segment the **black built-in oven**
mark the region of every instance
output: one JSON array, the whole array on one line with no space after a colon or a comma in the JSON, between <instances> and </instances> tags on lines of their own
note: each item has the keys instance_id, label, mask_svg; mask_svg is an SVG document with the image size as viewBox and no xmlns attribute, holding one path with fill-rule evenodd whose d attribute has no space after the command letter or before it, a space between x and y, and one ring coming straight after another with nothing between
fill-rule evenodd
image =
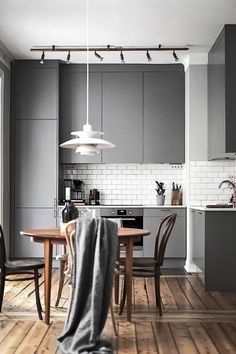
<instances>
[{"instance_id":1,"label":"black built-in oven","mask_svg":"<svg viewBox=\"0 0 236 354\"><path fill-rule=\"evenodd\" d=\"M117 219L121 219L123 228L124 227L133 228L138 228L142 229L143 227L143 208L128 208L116 207L114 208L101 208L100 214L102 218ZM137 246L143 246L143 240L142 238L139 242L135 242L134 245Z\"/></svg>"}]
</instances>

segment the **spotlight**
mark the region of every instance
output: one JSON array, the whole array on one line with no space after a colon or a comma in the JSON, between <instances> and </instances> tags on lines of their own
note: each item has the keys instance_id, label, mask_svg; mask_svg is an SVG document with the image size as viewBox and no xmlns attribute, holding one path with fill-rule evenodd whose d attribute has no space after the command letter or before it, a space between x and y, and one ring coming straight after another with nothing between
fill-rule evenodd
<instances>
[{"instance_id":1,"label":"spotlight","mask_svg":"<svg viewBox=\"0 0 236 354\"><path fill-rule=\"evenodd\" d=\"M180 61L179 60L178 56L176 54L174 49L173 54L173 56L176 62Z\"/></svg>"},{"instance_id":2,"label":"spotlight","mask_svg":"<svg viewBox=\"0 0 236 354\"><path fill-rule=\"evenodd\" d=\"M45 54L43 50L40 61L40 64L44 64Z\"/></svg>"},{"instance_id":3,"label":"spotlight","mask_svg":"<svg viewBox=\"0 0 236 354\"><path fill-rule=\"evenodd\" d=\"M101 56L95 51L94 54L100 61L103 61L103 57Z\"/></svg>"},{"instance_id":4,"label":"spotlight","mask_svg":"<svg viewBox=\"0 0 236 354\"><path fill-rule=\"evenodd\" d=\"M147 51L146 54L147 58L149 62L153 60L152 59L149 53L149 51Z\"/></svg>"},{"instance_id":5,"label":"spotlight","mask_svg":"<svg viewBox=\"0 0 236 354\"><path fill-rule=\"evenodd\" d=\"M124 57L124 56L121 50L120 54L121 64L125 64Z\"/></svg>"},{"instance_id":6,"label":"spotlight","mask_svg":"<svg viewBox=\"0 0 236 354\"><path fill-rule=\"evenodd\" d=\"M70 59L71 55L69 50L67 56L67 64L70 64Z\"/></svg>"}]
</instances>

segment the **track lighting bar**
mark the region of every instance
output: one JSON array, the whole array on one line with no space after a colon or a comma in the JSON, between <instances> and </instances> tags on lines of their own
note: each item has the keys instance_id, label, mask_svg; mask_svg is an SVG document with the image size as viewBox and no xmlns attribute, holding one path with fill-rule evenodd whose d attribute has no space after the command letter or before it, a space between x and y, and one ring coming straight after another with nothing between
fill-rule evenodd
<instances>
[{"instance_id":1,"label":"track lighting bar","mask_svg":"<svg viewBox=\"0 0 236 354\"><path fill-rule=\"evenodd\" d=\"M108 51L118 51L120 52L129 51L172 51L172 52L189 50L189 48L187 47L165 47L159 44L158 46L146 47L125 47L108 45L106 46L90 47L89 46L88 51L98 52L100 51L104 52ZM82 52L86 52L88 47L84 46L57 46L53 45L51 46L42 47L40 46L33 47L29 50L31 51L50 52L71 52L75 51Z\"/></svg>"}]
</instances>

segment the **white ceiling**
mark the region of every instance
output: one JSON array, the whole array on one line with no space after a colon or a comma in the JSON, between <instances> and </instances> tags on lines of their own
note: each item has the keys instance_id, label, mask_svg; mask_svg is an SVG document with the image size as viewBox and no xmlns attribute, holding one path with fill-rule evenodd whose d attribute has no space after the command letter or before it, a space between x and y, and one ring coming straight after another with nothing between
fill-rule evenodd
<instances>
[{"instance_id":1,"label":"white ceiling","mask_svg":"<svg viewBox=\"0 0 236 354\"><path fill-rule=\"evenodd\" d=\"M89 45L146 46L154 46L160 44L164 46L190 46L189 53L207 53L222 28L224 24L236 24L236 0L106 0L89 0L89 15L88 19L89 29ZM0 40L15 59L39 59L40 53L30 53L30 48L34 46L55 45L86 45L86 0L0 0ZM125 58L126 63L147 63L145 53L126 53ZM151 55L153 59L152 63L174 62L172 54L168 53L153 52ZM113 62L119 62L119 53L104 53L104 63ZM71 62L85 62L87 54L78 52L71 55ZM65 59L66 53L53 55L46 53L48 58L56 58ZM91 52L90 57L90 62L98 62ZM184 52L178 54L182 61Z\"/></svg>"}]
</instances>

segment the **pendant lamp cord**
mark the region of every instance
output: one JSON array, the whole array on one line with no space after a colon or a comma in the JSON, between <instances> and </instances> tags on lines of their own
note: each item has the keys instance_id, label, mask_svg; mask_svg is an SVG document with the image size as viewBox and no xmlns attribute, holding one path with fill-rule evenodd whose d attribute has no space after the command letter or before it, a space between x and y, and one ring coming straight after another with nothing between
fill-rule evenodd
<instances>
[{"instance_id":1,"label":"pendant lamp cord","mask_svg":"<svg viewBox=\"0 0 236 354\"><path fill-rule=\"evenodd\" d=\"M89 28L88 23L89 11L88 4L89 0L86 0L86 50L86 70L87 74L86 78L87 82L87 102L86 109L87 113L86 118L86 124L89 124Z\"/></svg>"}]
</instances>

